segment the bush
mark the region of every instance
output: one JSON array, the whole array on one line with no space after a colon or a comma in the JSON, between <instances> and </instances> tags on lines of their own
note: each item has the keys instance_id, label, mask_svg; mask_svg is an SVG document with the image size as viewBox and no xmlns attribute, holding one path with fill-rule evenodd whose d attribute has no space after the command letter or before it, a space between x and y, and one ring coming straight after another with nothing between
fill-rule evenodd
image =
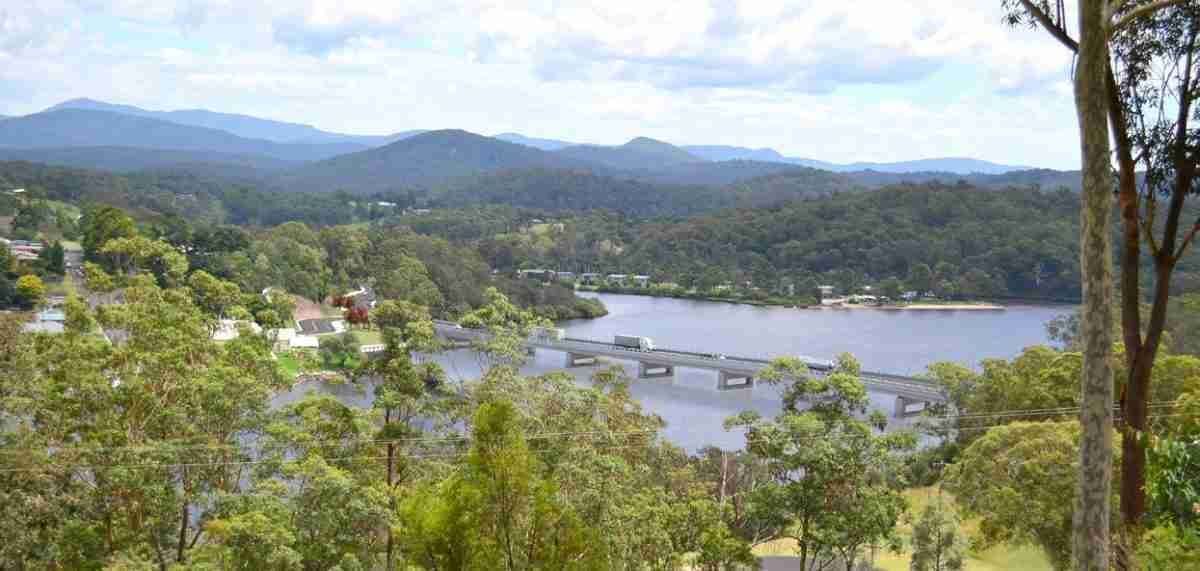
<instances>
[{"instance_id":1,"label":"bush","mask_svg":"<svg viewBox=\"0 0 1200 571\"><path fill-rule=\"evenodd\" d=\"M1186 569L1200 569L1200 529L1193 527L1178 527L1173 524L1168 524L1153 529L1146 533L1137 551L1137 557L1143 569L1147 571L1172 571Z\"/></svg>"}]
</instances>

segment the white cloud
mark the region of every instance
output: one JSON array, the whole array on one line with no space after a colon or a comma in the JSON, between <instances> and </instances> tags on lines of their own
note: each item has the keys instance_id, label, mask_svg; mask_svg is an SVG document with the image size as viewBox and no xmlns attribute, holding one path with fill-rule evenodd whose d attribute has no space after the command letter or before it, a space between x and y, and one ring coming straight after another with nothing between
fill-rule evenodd
<instances>
[{"instance_id":1,"label":"white cloud","mask_svg":"<svg viewBox=\"0 0 1200 571\"><path fill-rule=\"evenodd\" d=\"M1039 31L1005 29L995 1L947 2L940 0L857 2L759 0L599 1L594 2L285 0L38 0L0 0L0 114L31 112L70 97L86 96L155 108L203 107L310 123L331 130L379 133L412 128L460 127L486 133L514 130L530 134L614 144L642 134L682 143L718 143L776 147L782 152L827 160L891 160L939 155L973 155L998 161L1064 167L1077 162L1065 52Z\"/></svg>"}]
</instances>

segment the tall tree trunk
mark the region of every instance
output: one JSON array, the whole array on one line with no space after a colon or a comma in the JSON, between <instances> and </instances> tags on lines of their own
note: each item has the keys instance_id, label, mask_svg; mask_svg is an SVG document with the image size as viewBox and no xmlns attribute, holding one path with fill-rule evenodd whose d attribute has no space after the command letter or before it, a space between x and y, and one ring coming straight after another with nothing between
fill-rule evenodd
<instances>
[{"instance_id":1,"label":"tall tree trunk","mask_svg":"<svg viewBox=\"0 0 1200 571\"><path fill-rule=\"evenodd\" d=\"M1137 528L1142 524L1146 510L1146 442L1144 436L1148 428L1148 406L1153 367L1165 328L1171 278L1178 261L1186 251L1196 230L1195 225L1178 250L1176 245L1182 212L1187 195L1191 192L1195 166L1188 156L1188 126L1192 105L1192 66L1196 40L1200 29L1193 27L1189 35L1187 54L1183 65L1172 155L1174 182L1163 231L1163 237L1154 256L1155 284L1151 309L1144 340L1134 349L1126 348L1135 357L1128 359L1129 369L1124 396L1121 403L1124 422L1122 434L1122 455L1121 508L1124 524L1134 531L1133 539L1137 540ZM1136 304L1141 300L1125 298L1126 304ZM1125 335L1128 339L1131 333L1127 324ZM1140 337L1140 331L1135 330L1132 335Z\"/></svg>"},{"instance_id":2,"label":"tall tree trunk","mask_svg":"<svg viewBox=\"0 0 1200 571\"><path fill-rule=\"evenodd\" d=\"M1113 394L1112 340L1113 301L1110 225L1112 192L1110 176L1107 101L1108 49L1103 0L1081 0L1079 10L1080 39L1075 78L1075 94L1081 140L1083 183L1081 209L1082 334L1083 360L1080 419L1082 426L1077 508L1075 514L1073 541L1077 570L1105 570L1109 568L1109 499L1112 475L1112 444L1111 437Z\"/></svg>"}]
</instances>

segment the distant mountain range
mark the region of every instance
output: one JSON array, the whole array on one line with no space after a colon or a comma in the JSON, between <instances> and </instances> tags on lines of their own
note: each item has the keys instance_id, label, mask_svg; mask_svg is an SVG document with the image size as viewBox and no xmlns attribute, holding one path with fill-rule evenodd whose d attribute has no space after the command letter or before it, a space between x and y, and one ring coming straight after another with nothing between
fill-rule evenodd
<instances>
[{"instance_id":1,"label":"distant mountain range","mask_svg":"<svg viewBox=\"0 0 1200 571\"><path fill-rule=\"evenodd\" d=\"M700 162L704 160L668 143L644 137L638 137L620 146L578 145L566 147L553 152L561 155L618 169L652 169L660 167L667 167L683 163Z\"/></svg>"},{"instance_id":2,"label":"distant mountain range","mask_svg":"<svg viewBox=\"0 0 1200 571\"><path fill-rule=\"evenodd\" d=\"M215 152L238 155L256 155L289 161L312 161L360 150L365 147L356 143L282 143L266 140L244 138L222 130L185 125L141 116L115 112L80 109L59 109L4 120L0 125L0 147L21 148L103 147L110 146L189 151Z\"/></svg>"},{"instance_id":3,"label":"distant mountain range","mask_svg":"<svg viewBox=\"0 0 1200 571\"><path fill-rule=\"evenodd\" d=\"M1022 166L1004 165L978 159L947 157L894 162L860 162L841 164L800 157L786 157L773 149L765 148L754 149L734 146L683 146L684 150L711 161L746 160L787 163L836 172L872 171L893 173L940 172L958 174L1002 174L1007 172L1032 169L1032 167Z\"/></svg>"},{"instance_id":4,"label":"distant mountain range","mask_svg":"<svg viewBox=\"0 0 1200 571\"><path fill-rule=\"evenodd\" d=\"M201 109L166 111L154 111L132 106L108 103L85 98L69 100L51 107L45 111L65 109L82 109L96 111L104 111L157 119L179 124L221 130L241 137L285 143L351 143L367 147L379 146L421 132L417 131L407 131L385 136L350 135L325 131L303 124L270 120L244 115L215 112Z\"/></svg>"},{"instance_id":5,"label":"distant mountain range","mask_svg":"<svg viewBox=\"0 0 1200 571\"><path fill-rule=\"evenodd\" d=\"M555 151L579 144L569 142L551 139L529 137L516 133L508 132L492 136L494 138L508 142L528 146L547 151Z\"/></svg>"},{"instance_id":6,"label":"distant mountain range","mask_svg":"<svg viewBox=\"0 0 1200 571\"><path fill-rule=\"evenodd\" d=\"M246 168L264 172L279 171L299 164L294 161L283 160L261 155L243 155L204 150L182 150L111 146L80 146L76 147L41 148L10 148L0 147L0 160L12 161L16 160L71 167L97 169L115 172L125 172L190 165L221 165Z\"/></svg>"},{"instance_id":7,"label":"distant mountain range","mask_svg":"<svg viewBox=\"0 0 1200 571\"><path fill-rule=\"evenodd\" d=\"M126 172L171 169L256 180L283 190L344 190L360 192L414 188L430 189L480 185L481 177L528 170L584 172L608 180L634 180L650 184L723 187L749 181L766 189L765 195L797 196L810 194L796 185L819 187L820 193L906 182L953 181L963 178L982 186L1011 184L1078 187L1078 173L1028 169L969 158L938 158L888 163L834 163L783 155L774 149L713 145L679 146L640 136L621 145L604 146L533 137L511 132L489 137L461 130L409 130L386 136L364 136L330 132L307 125L204 110L155 111L87 99L73 99L31 115L3 118L0 122L0 159ZM566 180L585 181L590 189L603 187L584 177L543 174L536 175L539 197ZM507 175L507 189L523 175ZM816 174L811 168L840 176L831 178ZM572 201L582 196L572 189Z\"/></svg>"},{"instance_id":8,"label":"distant mountain range","mask_svg":"<svg viewBox=\"0 0 1200 571\"><path fill-rule=\"evenodd\" d=\"M286 187L313 190L351 189L357 192L366 192L430 186L449 181L490 172L530 168L591 170L595 165L563 155L459 130L440 130L426 132L379 147L335 157L305 165L282 175L281 180Z\"/></svg>"}]
</instances>

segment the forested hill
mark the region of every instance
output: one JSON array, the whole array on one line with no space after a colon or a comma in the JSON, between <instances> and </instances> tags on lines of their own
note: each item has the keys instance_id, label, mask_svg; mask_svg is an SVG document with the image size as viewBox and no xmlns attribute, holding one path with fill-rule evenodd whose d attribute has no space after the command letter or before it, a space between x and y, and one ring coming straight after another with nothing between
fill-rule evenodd
<instances>
[{"instance_id":1,"label":"forested hill","mask_svg":"<svg viewBox=\"0 0 1200 571\"><path fill-rule=\"evenodd\" d=\"M409 188L423 188L449 180L502 170L527 168L590 169L597 165L572 158L459 130L443 130L423 133L380 147L327 159L291 171L279 180L284 188L313 191L329 191L345 189L357 194Z\"/></svg>"},{"instance_id":2,"label":"forested hill","mask_svg":"<svg viewBox=\"0 0 1200 571\"><path fill-rule=\"evenodd\" d=\"M732 208L681 219L648 219L601 212L553 218L564 226L536 231L530 220L548 214L493 207L403 217L415 231L478 244L490 265L502 269L549 267L562 270L652 274L653 280L706 289L722 283L752 284L767 291L782 291L789 282L802 292L820 283L838 286L840 291L897 278L902 287L950 296L1009 296L1046 299L1077 299L1079 290L1078 255L1078 195L1072 192L1012 188L997 192L964 184L925 183L790 201L767 207ZM1193 273L1200 267L1193 253L1182 263L1180 284L1196 282Z\"/></svg>"}]
</instances>

